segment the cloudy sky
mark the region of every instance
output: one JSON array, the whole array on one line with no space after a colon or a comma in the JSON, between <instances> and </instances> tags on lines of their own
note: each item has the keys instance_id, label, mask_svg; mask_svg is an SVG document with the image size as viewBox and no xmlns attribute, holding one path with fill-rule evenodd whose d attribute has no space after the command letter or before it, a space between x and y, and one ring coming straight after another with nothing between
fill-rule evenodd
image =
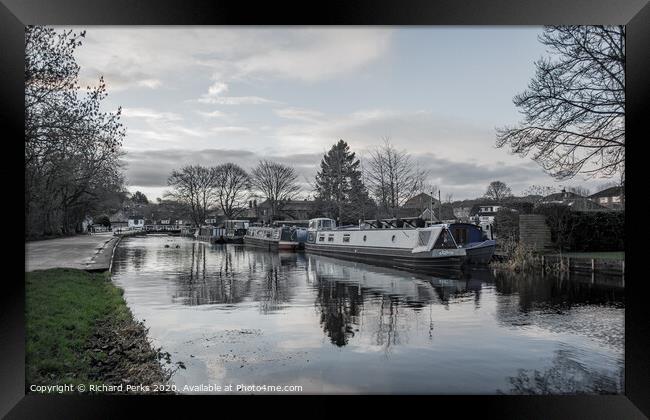
<instances>
[{"instance_id":1,"label":"cloudy sky","mask_svg":"<svg viewBox=\"0 0 650 420\"><path fill-rule=\"evenodd\" d=\"M76 51L83 84L93 84L103 74L109 90L105 110L122 106L127 133L124 143L126 172L130 191L142 190L151 200L162 196L170 170L189 164L214 165L230 161L250 169L261 159L270 159L295 166L306 195L323 153L338 139L344 139L361 158L388 136L397 148L408 150L431 174L430 182L440 186L442 195L453 194L454 199L472 198L482 195L490 181L498 179L508 183L516 195L531 184L560 186L529 159L511 155L508 150L494 148L496 127L517 122L520 118L511 98L526 87L534 71L534 61L546 53L537 40L541 27L125 27L90 27L83 45ZM584 185L594 191L607 180L584 181L580 178L562 185Z\"/></svg>"}]
</instances>

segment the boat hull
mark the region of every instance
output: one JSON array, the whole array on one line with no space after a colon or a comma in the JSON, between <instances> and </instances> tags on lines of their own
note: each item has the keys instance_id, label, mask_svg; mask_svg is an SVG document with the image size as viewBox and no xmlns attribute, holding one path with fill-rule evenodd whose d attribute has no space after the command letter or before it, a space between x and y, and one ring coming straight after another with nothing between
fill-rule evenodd
<instances>
[{"instance_id":1,"label":"boat hull","mask_svg":"<svg viewBox=\"0 0 650 420\"><path fill-rule=\"evenodd\" d=\"M243 243L243 236L234 236L236 237L228 236L218 236L214 241L214 243L222 244L227 243Z\"/></svg>"},{"instance_id":2,"label":"boat hull","mask_svg":"<svg viewBox=\"0 0 650 420\"><path fill-rule=\"evenodd\" d=\"M494 240L490 240L483 243L472 246L469 246L465 248L467 256L466 263L473 265L485 265L490 263L492 259L493 255L495 251L496 244Z\"/></svg>"},{"instance_id":3,"label":"boat hull","mask_svg":"<svg viewBox=\"0 0 650 420\"><path fill-rule=\"evenodd\" d=\"M278 241L258 239L256 238L244 237L243 242L246 245L248 245L271 250L282 250L293 251L299 249L300 244L298 242L288 241Z\"/></svg>"},{"instance_id":4,"label":"boat hull","mask_svg":"<svg viewBox=\"0 0 650 420\"><path fill-rule=\"evenodd\" d=\"M443 249L417 253L413 253L409 250L377 247L351 247L332 245L324 245L308 243L304 246L306 251L312 253L365 262L391 267L419 271L433 272L460 271L465 258L465 251L454 249Z\"/></svg>"}]
</instances>

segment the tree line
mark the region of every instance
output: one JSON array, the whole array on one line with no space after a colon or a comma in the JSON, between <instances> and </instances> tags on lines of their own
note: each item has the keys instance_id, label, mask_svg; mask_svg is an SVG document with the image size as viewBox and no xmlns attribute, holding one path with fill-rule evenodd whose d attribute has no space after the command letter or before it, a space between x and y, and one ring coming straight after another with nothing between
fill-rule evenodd
<instances>
[{"instance_id":1,"label":"tree line","mask_svg":"<svg viewBox=\"0 0 650 420\"><path fill-rule=\"evenodd\" d=\"M312 186L312 190L319 215L333 218L343 224L357 223L361 219L369 219L379 217L399 217L402 206L420 192L432 192L436 187L426 183L428 171L419 168L412 156L405 151L399 150L385 137L383 144L371 151L365 168L345 140L339 140L324 154ZM262 160L249 172L232 162L211 167L195 165L189 165L173 171L166 182L171 189L165 194L166 198L184 203L189 211L193 222L198 225L204 222L211 211L219 208L227 219L237 218L246 208L246 203L253 197L263 197L267 201L271 219L277 219L288 201L295 199L301 191L296 170L285 164Z\"/></svg>"},{"instance_id":2,"label":"tree line","mask_svg":"<svg viewBox=\"0 0 650 420\"><path fill-rule=\"evenodd\" d=\"M51 28L30 26L25 30L25 193L26 237L75 233L80 231L86 215L104 211L115 211L120 208L125 195L124 178L118 161L125 129L120 121L121 109L111 112L103 112L100 107L107 95L106 85L101 77L96 86L83 88L79 84L79 67L74 58L75 49L82 45L85 31L79 33L69 30L58 33Z\"/></svg>"}]
</instances>

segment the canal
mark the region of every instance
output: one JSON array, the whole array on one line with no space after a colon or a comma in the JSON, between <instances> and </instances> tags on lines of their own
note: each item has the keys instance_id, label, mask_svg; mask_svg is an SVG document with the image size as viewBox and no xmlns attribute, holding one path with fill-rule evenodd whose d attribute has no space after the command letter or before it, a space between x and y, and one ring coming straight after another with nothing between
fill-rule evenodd
<instances>
[{"instance_id":1,"label":"canal","mask_svg":"<svg viewBox=\"0 0 650 420\"><path fill-rule=\"evenodd\" d=\"M301 386L304 393L515 394L574 393L622 393L624 380L624 291L617 279L565 278L515 275L486 269L469 271L460 279L446 279L304 253L275 253L233 244L213 245L182 237L149 235L124 239L115 252L112 280L125 291L124 296L135 317L145 323L154 345L170 353L172 362L182 362L186 369L178 369L171 379L180 393L200 393L210 385L286 385Z\"/></svg>"}]
</instances>

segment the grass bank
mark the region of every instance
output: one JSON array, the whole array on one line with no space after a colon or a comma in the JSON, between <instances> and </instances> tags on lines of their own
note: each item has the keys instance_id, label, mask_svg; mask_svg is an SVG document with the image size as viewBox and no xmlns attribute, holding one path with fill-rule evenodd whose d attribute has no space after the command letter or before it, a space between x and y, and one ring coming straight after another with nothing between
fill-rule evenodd
<instances>
[{"instance_id":1,"label":"grass bank","mask_svg":"<svg viewBox=\"0 0 650 420\"><path fill-rule=\"evenodd\" d=\"M102 384L106 385L137 384L149 385L166 383L174 371L160 362L170 363L170 355L152 347L147 338L147 330L142 323L135 321L122 296L122 290L112 284L108 273L89 273L81 270L67 269L52 269L26 273L26 387L29 392L29 385L86 384Z\"/></svg>"}]
</instances>

